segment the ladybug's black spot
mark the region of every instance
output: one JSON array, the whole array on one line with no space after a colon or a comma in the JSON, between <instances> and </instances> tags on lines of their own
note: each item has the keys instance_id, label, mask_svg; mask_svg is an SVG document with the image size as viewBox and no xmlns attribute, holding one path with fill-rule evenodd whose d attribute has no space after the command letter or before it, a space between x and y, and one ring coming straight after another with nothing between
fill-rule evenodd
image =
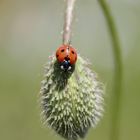
<instances>
[{"instance_id":1,"label":"ladybug's black spot","mask_svg":"<svg viewBox=\"0 0 140 140\"><path fill-rule=\"evenodd\" d=\"M70 51L72 52L73 55L74 53L74 51Z\"/></svg>"},{"instance_id":2,"label":"ladybug's black spot","mask_svg":"<svg viewBox=\"0 0 140 140\"><path fill-rule=\"evenodd\" d=\"M68 57L63 58L67 61L71 59Z\"/></svg>"},{"instance_id":3,"label":"ladybug's black spot","mask_svg":"<svg viewBox=\"0 0 140 140\"><path fill-rule=\"evenodd\" d=\"M64 52L64 49L62 49L61 52Z\"/></svg>"},{"instance_id":4,"label":"ladybug's black spot","mask_svg":"<svg viewBox=\"0 0 140 140\"><path fill-rule=\"evenodd\" d=\"M55 56L58 58L59 56L60 55Z\"/></svg>"}]
</instances>

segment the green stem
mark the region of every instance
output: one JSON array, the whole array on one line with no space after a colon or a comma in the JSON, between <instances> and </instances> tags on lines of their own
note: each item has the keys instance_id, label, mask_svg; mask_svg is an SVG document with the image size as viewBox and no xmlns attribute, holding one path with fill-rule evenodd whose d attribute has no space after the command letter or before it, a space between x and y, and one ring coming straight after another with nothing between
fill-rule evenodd
<instances>
[{"instance_id":1,"label":"green stem","mask_svg":"<svg viewBox=\"0 0 140 140\"><path fill-rule=\"evenodd\" d=\"M114 20L112 16L111 11L106 1L107 0L98 0L98 1L100 5L106 20L109 31L111 38L112 44L112 48L113 52L115 69L114 74L114 85L112 101L113 107L112 105L112 110L111 131L110 140L119 140L119 135L120 115L121 100L122 92L122 59L121 52L120 48L121 48L118 36L116 27L115 26Z\"/></svg>"}]
</instances>

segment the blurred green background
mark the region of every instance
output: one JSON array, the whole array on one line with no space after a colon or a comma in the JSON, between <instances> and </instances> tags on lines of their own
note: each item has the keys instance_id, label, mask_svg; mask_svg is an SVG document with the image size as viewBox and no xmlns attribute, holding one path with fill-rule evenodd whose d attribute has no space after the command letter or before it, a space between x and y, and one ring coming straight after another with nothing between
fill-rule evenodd
<instances>
[{"instance_id":1,"label":"blurred green background","mask_svg":"<svg viewBox=\"0 0 140 140\"><path fill-rule=\"evenodd\" d=\"M62 33L63 24L64 0L0 0L0 140L61 140L53 131L48 128L46 128L41 124L40 117L40 110L38 100L38 96L40 88L40 83L43 78L43 65L49 61L48 58L62 42L61 31ZM120 121L120 140L140 140L140 61L140 0L108 0L108 2L111 7L112 13L116 23L118 30L122 46L121 48L123 57L124 76L123 85L123 90ZM110 38L102 12L96 0L77 0L75 19L73 29L73 35L72 44L83 57L89 58L92 63L94 70L98 73L100 78L106 84L105 113L103 118L95 130L91 128L85 140L108 140L110 135L110 129L111 99L113 80L113 59Z\"/></svg>"}]
</instances>

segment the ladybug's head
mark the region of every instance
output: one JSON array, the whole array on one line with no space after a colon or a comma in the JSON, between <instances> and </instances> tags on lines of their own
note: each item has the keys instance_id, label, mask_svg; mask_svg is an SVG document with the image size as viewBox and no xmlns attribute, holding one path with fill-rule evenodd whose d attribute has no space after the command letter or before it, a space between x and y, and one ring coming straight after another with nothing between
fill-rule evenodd
<instances>
[{"instance_id":1,"label":"ladybug's head","mask_svg":"<svg viewBox=\"0 0 140 140\"><path fill-rule=\"evenodd\" d=\"M67 57L66 57L63 62L61 62L60 66L62 70L69 71L67 70L71 70L72 67L70 63L70 59Z\"/></svg>"}]
</instances>

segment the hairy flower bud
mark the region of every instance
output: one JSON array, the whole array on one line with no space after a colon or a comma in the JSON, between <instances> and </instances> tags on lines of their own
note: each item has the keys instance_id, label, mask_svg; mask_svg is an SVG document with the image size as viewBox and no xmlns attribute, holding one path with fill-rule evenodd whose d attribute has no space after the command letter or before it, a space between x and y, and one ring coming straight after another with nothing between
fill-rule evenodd
<instances>
[{"instance_id":1,"label":"hairy flower bud","mask_svg":"<svg viewBox=\"0 0 140 140\"><path fill-rule=\"evenodd\" d=\"M57 61L55 57L52 57L52 59L46 67L45 70L45 77L43 81L42 82L42 86L40 91L41 95L41 104L43 112L43 117L45 118L45 122L49 125L59 134L63 137L69 140L76 140L79 138L84 138L85 135L90 127L92 126L94 127L100 119L102 115L103 109L103 84L98 81L96 73L92 71L89 67L89 65L84 59L79 56L76 64L71 71L63 71Z\"/></svg>"}]
</instances>

